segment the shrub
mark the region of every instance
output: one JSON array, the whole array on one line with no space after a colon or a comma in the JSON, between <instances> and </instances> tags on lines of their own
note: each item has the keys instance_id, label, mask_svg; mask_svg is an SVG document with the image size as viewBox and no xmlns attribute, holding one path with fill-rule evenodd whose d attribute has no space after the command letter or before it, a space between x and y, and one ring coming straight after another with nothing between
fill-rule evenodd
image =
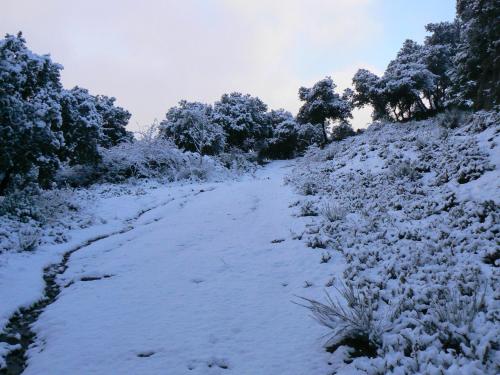
<instances>
[{"instance_id":1,"label":"shrub","mask_svg":"<svg viewBox=\"0 0 500 375\"><path fill-rule=\"evenodd\" d=\"M22 222L27 223L33 221L37 222L43 225L46 224L70 211L75 211L79 209L78 205L74 203L73 194L70 190L66 189L50 190L44 190L40 189L35 185L22 190L17 190L5 197L0 204L0 215L4 215L17 219Z\"/></svg>"},{"instance_id":2,"label":"shrub","mask_svg":"<svg viewBox=\"0 0 500 375\"><path fill-rule=\"evenodd\" d=\"M393 176L398 179L406 178L411 181L415 181L420 178L420 174L417 170L414 162L409 160L403 160L391 165L390 169Z\"/></svg>"},{"instance_id":3,"label":"shrub","mask_svg":"<svg viewBox=\"0 0 500 375\"><path fill-rule=\"evenodd\" d=\"M236 148L232 148L229 152L225 152L218 155L216 159L226 168L238 174L255 171L258 159L258 156L254 153L246 153Z\"/></svg>"},{"instance_id":4,"label":"shrub","mask_svg":"<svg viewBox=\"0 0 500 375\"><path fill-rule=\"evenodd\" d=\"M301 205L300 210L300 216L317 216L318 214L314 206L314 203L311 201L306 201Z\"/></svg>"},{"instance_id":5,"label":"shrub","mask_svg":"<svg viewBox=\"0 0 500 375\"><path fill-rule=\"evenodd\" d=\"M347 214L347 210L344 208L334 204L328 203L327 203L321 208L320 212L322 216L326 219L331 222L339 221L344 220Z\"/></svg>"},{"instance_id":6,"label":"shrub","mask_svg":"<svg viewBox=\"0 0 500 375\"><path fill-rule=\"evenodd\" d=\"M435 117L438 125L446 129L453 129L457 128L465 123L466 119L466 112L462 111L458 109L449 109Z\"/></svg>"},{"instance_id":7,"label":"shrub","mask_svg":"<svg viewBox=\"0 0 500 375\"><path fill-rule=\"evenodd\" d=\"M40 243L41 238L42 234L40 229L32 224L27 224L23 225L19 228L18 234L18 238L19 248L21 251L30 251L35 250Z\"/></svg>"}]
</instances>

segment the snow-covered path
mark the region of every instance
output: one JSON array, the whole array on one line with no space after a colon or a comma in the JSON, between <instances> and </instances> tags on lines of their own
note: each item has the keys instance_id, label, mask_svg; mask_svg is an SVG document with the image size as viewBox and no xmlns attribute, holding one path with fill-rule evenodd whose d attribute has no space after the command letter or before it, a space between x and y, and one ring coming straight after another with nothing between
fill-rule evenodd
<instances>
[{"instance_id":1,"label":"snow-covered path","mask_svg":"<svg viewBox=\"0 0 500 375\"><path fill-rule=\"evenodd\" d=\"M301 241L292 239L292 232L301 232L309 219L293 217L294 208L288 207L297 198L290 187L283 185L283 176L291 169L287 163L276 162L259 171L255 177L236 182L221 183L184 199L179 198L142 216L131 231L99 241L72 255L68 270L58 279L65 287L57 301L47 307L34 326L38 346L30 350L26 374L239 374L328 374L327 355L322 348L320 337L326 332L307 316L306 310L289 302L297 295L315 297L321 293L323 284L340 269L335 257L327 265L319 263L321 252L309 248ZM303 288L306 280L314 285L309 288Z\"/></svg>"}]
</instances>

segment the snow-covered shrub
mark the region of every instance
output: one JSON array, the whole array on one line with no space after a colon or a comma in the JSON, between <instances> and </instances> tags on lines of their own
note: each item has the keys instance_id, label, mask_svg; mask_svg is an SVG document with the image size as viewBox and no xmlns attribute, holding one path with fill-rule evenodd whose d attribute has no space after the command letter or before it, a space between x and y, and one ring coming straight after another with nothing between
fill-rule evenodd
<instances>
[{"instance_id":1,"label":"snow-covered shrub","mask_svg":"<svg viewBox=\"0 0 500 375\"><path fill-rule=\"evenodd\" d=\"M466 120L466 117L470 114L458 109L449 109L436 116L436 121L438 125L444 128L449 129L455 129L461 125L463 125Z\"/></svg>"},{"instance_id":2,"label":"snow-covered shrub","mask_svg":"<svg viewBox=\"0 0 500 375\"><path fill-rule=\"evenodd\" d=\"M237 174L255 171L258 161L258 157L255 153L251 152L244 152L236 148L232 148L229 152L225 152L218 155L216 158L224 167Z\"/></svg>"},{"instance_id":3,"label":"snow-covered shrub","mask_svg":"<svg viewBox=\"0 0 500 375\"><path fill-rule=\"evenodd\" d=\"M31 251L35 249L40 243L41 238L42 234L41 230L35 225L32 223L28 223L30 224L21 225L17 233L19 246L20 251Z\"/></svg>"},{"instance_id":4,"label":"snow-covered shrub","mask_svg":"<svg viewBox=\"0 0 500 375\"><path fill-rule=\"evenodd\" d=\"M320 211L321 215L326 219L331 222L334 222L339 221L345 219L345 218L347 214L347 210L346 209L335 204L329 203L329 202L325 204L324 204Z\"/></svg>"},{"instance_id":5,"label":"snow-covered shrub","mask_svg":"<svg viewBox=\"0 0 500 375\"><path fill-rule=\"evenodd\" d=\"M309 200L305 200L300 207L300 214L298 215L306 217L307 216L316 216L319 214L318 213L313 202Z\"/></svg>"},{"instance_id":6,"label":"snow-covered shrub","mask_svg":"<svg viewBox=\"0 0 500 375\"><path fill-rule=\"evenodd\" d=\"M195 153L183 152L176 147L171 141L159 138L152 140L145 140L143 139L132 142L123 143L107 150L102 153L102 162L100 168L100 180L115 182L123 181L129 178L156 178L169 181L173 181L194 178L206 179L212 174L222 170L215 160Z\"/></svg>"},{"instance_id":7,"label":"snow-covered shrub","mask_svg":"<svg viewBox=\"0 0 500 375\"><path fill-rule=\"evenodd\" d=\"M268 113L268 119L270 127L271 135L266 141L266 146L262 151L263 156L272 159L288 159L304 152L309 147L314 144L321 144L323 140L322 128L310 123L298 123L291 113L283 110L273 110Z\"/></svg>"},{"instance_id":8,"label":"snow-covered shrub","mask_svg":"<svg viewBox=\"0 0 500 375\"><path fill-rule=\"evenodd\" d=\"M416 181L420 176L419 172L417 171L415 163L409 160L395 161L397 162L390 161L389 163L392 176L398 179L403 178L407 178L411 181Z\"/></svg>"},{"instance_id":9,"label":"snow-covered shrub","mask_svg":"<svg viewBox=\"0 0 500 375\"><path fill-rule=\"evenodd\" d=\"M290 114L290 118L277 123L273 128L273 137L268 140L264 151L264 155L273 159L286 159L294 157L296 153L300 152L299 146L298 127L297 123Z\"/></svg>"},{"instance_id":10,"label":"snow-covered shrub","mask_svg":"<svg viewBox=\"0 0 500 375\"><path fill-rule=\"evenodd\" d=\"M86 187L93 184L99 181L100 170L99 169L99 165L81 164L74 165L70 165L67 163L63 163L57 173L55 177L56 186Z\"/></svg>"},{"instance_id":11,"label":"snow-covered shrub","mask_svg":"<svg viewBox=\"0 0 500 375\"><path fill-rule=\"evenodd\" d=\"M497 110L491 111L480 111L476 112L471 116L466 127L466 131L475 134L482 132L488 128L497 126L500 121L500 108L497 108Z\"/></svg>"},{"instance_id":12,"label":"snow-covered shrub","mask_svg":"<svg viewBox=\"0 0 500 375\"><path fill-rule=\"evenodd\" d=\"M34 250L43 241L60 243L66 241L65 231L70 228L80 213L80 207L73 191L66 189L43 190L35 187L15 191L0 201L0 253L5 251Z\"/></svg>"},{"instance_id":13,"label":"snow-covered shrub","mask_svg":"<svg viewBox=\"0 0 500 375\"><path fill-rule=\"evenodd\" d=\"M333 141L340 141L348 137L353 136L356 134L353 129L351 125L345 122L339 124L332 127L330 133L330 139Z\"/></svg>"},{"instance_id":14,"label":"snow-covered shrub","mask_svg":"<svg viewBox=\"0 0 500 375\"><path fill-rule=\"evenodd\" d=\"M171 141L165 139L155 138L153 139L141 139L134 142L124 143L109 149L102 153L102 162L100 168L100 179L107 181L114 182L123 181L129 178L164 178L171 181L178 179L179 174L191 160L200 165L201 157L190 154L185 154L174 145Z\"/></svg>"},{"instance_id":15,"label":"snow-covered shrub","mask_svg":"<svg viewBox=\"0 0 500 375\"><path fill-rule=\"evenodd\" d=\"M74 201L72 192L68 189L46 190L41 190L37 186L15 191L4 198L0 203L0 215L5 215L16 219L21 222L26 222L34 221L43 225L47 223L69 211L75 211L79 209L78 205Z\"/></svg>"}]
</instances>

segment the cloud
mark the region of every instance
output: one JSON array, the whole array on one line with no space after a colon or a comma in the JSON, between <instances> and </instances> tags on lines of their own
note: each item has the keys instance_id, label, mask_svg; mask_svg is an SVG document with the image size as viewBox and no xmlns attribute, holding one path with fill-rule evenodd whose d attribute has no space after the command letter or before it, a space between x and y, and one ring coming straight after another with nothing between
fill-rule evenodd
<instances>
[{"instance_id":1,"label":"cloud","mask_svg":"<svg viewBox=\"0 0 500 375\"><path fill-rule=\"evenodd\" d=\"M63 82L68 87L78 85L89 88L92 92L116 96L119 104L133 112L132 128L149 123L155 118L162 118L167 110L181 99L214 102L223 92L240 91L259 96L273 108L283 107L295 113L299 106L297 91L301 85L310 85L327 75L332 75L340 87L345 86L357 67L370 65L351 61L349 56L373 42L380 32L380 25L370 16L375 0L240 0L138 1L128 0L70 2L62 0L6 0L0 18L0 31L13 33L23 30L31 48L38 53L51 52L54 59L64 65Z\"/></svg>"}]
</instances>

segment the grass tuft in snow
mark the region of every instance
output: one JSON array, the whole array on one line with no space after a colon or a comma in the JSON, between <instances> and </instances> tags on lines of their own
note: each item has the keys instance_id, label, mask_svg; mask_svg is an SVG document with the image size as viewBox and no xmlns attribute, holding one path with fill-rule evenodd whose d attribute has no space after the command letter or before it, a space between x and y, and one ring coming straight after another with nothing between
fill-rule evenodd
<instances>
[{"instance_id":1,"label":"grass tuft in snow","mask_svg":"<svg viewBox=\"0 0 500 375\"><path fill-rule=\"evenodd\" d=\"M338 287L333 285L341 299L334 298L325 290L325 302L321 302L316 300L303 297L297 297L306 302L298 305L306 308L310 311L313 318L320 324L328 328L330 331L325 345L328 351L332 352L342 345L351 346L355 352L353 356L361 356L374 357L381 342L381 328L374 318L373 298L367 292L355 290L352 285L343 283Z\"/></svg>"}]
</instances>

